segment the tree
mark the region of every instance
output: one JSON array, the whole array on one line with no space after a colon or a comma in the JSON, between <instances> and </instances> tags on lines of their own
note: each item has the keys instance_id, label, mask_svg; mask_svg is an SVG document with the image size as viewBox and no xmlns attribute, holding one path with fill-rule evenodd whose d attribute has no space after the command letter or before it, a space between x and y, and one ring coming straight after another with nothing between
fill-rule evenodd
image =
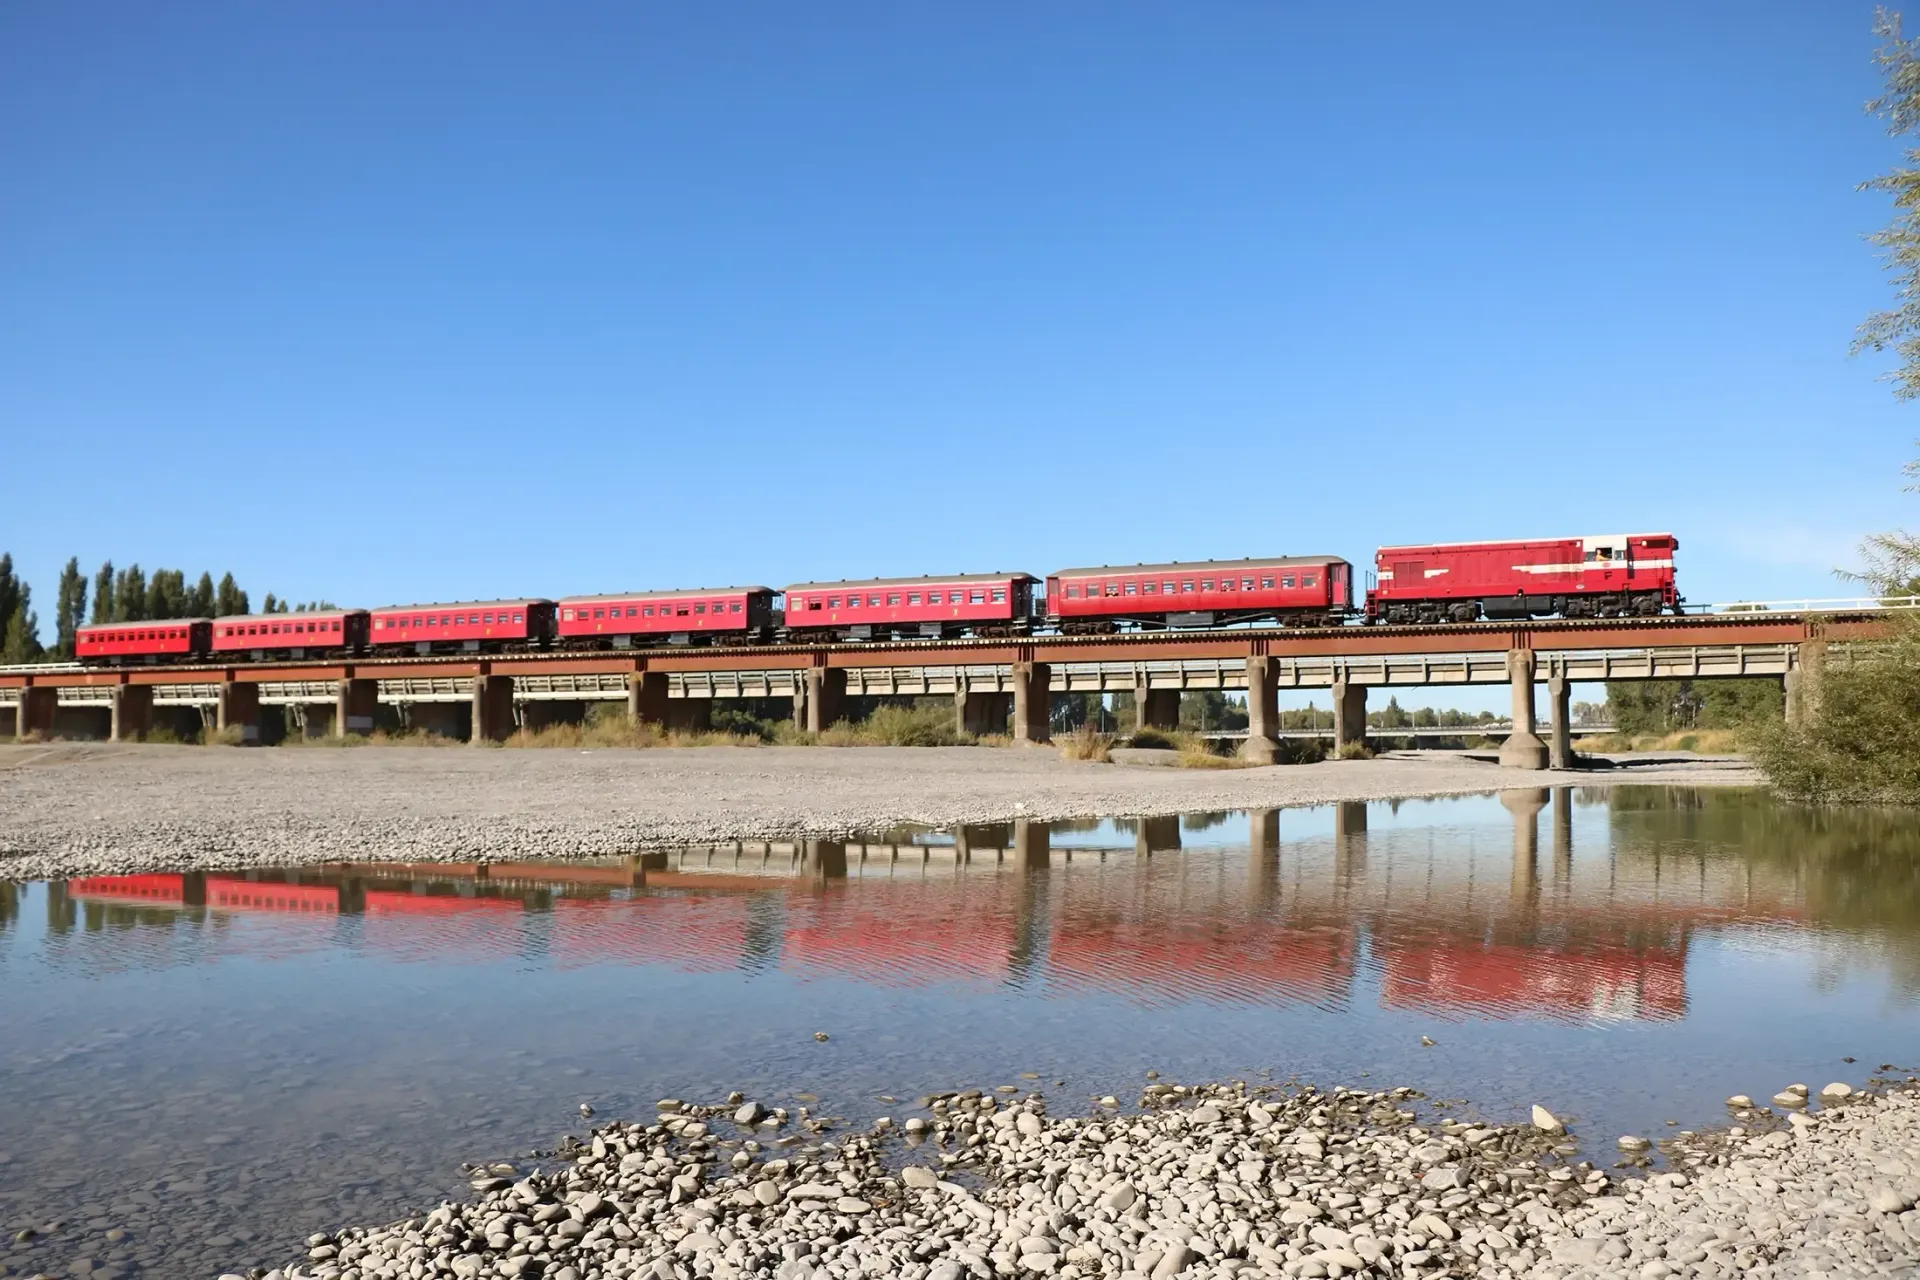
<instances>
[{"instance_id":1,"label":"tree","mask_svg":"<svg viewBox=\"0 0 1920 1280\"><path fill-rule=\"evenodd\" d=\"M111 560L103 563L95 575L91 621L96 625L115 621L116 604L114 591L116 580L114 568Z\"/></svg>"},{"instance_id":2,"label":"tree","mask_svg":"<svg viewBox=\"0 0 1920 1280\"><path fill-rule=\"evenodd\" d=\"M38 636L38 619L30 607L31 595L30 589L25 583L14 583L17 594L5 627L4 639L0 641L0 661L9 664L28 663L37 660L43 652ZM7 574L11 580L11 565L9 559L3 563Z\"/></svg>"},{"instance_id":3,"label":"tree","mask_svg":"<svg viewBox=\"0 0 1920 1280\"><path fill-rule=\"evenodd\" d=\"M249 612L249 602L247 594L238 587L231 572L227 572L223 576L214 594L214 616L235 616L244 615Z\"/></svg>"},{"instance_id":4,"label":"tree","mask_svg":"<svg viewBox=\"0 0 1920 1280\"><path fill-rule=\"evenodd\" d=\"M116 576L114 588L115 610L113 621L120 622L145 621L147 616L146 611L148 597L145 573L136 562Z\"/></svg>"},{"instance_id":5,"label":"tree","mask_svg":"<svg viewBox=\"0 0 1920 1280\"><path fill-rule=\"evenodd\" d=\"M62 659L72 659L76 650L77 630L86 617L87 580L79 568L77 557L72 557L66 564L59 579L56 615L56 653Z\"/></svg>"},{"instance_id":6,"label":"tree","mask_svg":"<svg viewBox=\"0 0 1920 1280\"><path fill-rule=\"evenodd\" d=\"M213 617L215 590L210 573L203 572L192 590L188 607L188 617Z\"/></svg>"},{"instance_id":7,"label":"tree","mask_svg":"<svg viewBox=\"0 0 1920 1280\"><path fill-rule=\"evenodd\" d=\"M16 613L20 611L25 601L25 586L15 577L11 554L0 553L0 644L3 644L7 629Z\"/></svg>"},{"instance_id":8,"label":"tree","mask_svg":"<svg viewBox=\"0 0 1920 1280\"><path fill-rule=\"evenodd\" d=\"M1900 363L1890 376L1897 398L1920 398L1920 148L1909 147L1894 169L1863 184L1863 188L1889 194L1895 207L1893 221L1869 240L1882 251L1887 270L1893 274L1896 307L1870 316L1858 329L1853 350L1882 352L1892 347ZM1867 104L1868 111L1887 120L1890 136L1910 135L1920 124L1920 41L1904 39L1901 15L1882 8L1875 12L1874 33L1882 43L1874 58L1884 76L1884 92Z\"/></svg>"},{"instance_id":9,"label":"tree","mask_svg":"<svg viewBox=\"0 0 1920 1280\"><path fill-rule=\"evenodd\" d=\"M278 601L273 593L268 592L263 605L263 613L270 614L281 612L284 606Z\"/></svg>"}]
</instances>

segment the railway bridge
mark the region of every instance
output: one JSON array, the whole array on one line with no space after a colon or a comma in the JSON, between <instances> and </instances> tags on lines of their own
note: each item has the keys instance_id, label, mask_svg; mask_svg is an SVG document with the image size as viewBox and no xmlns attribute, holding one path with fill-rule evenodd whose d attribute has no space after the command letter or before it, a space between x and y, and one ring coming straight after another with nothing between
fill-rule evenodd
<instances>
[{"instance_id":1,"label":"railway bridge","mask_svg":"<svg viewBox=\"0 0 1920 1280\"><path fill-rule=\"evenodd\" d=\"M1372 689L1509 683L1513 692L1512 728L1501 753L1503 763L1535 770L1571 762L1570 690L1577 681L1771 676L1784 681L1789 718L1801 713L1800 672L1829 653L1838 659L1884 635L1886 612L1862 607L1848 612L1754 611L1628 619L1420 626L1153 632L954 641L898 640L835 644L357 658L349 660L151 665L104 669L62 663L0 669L0 712L12 712L15 735L51 734L59 708L98 708L116 741L138 737L152 725L156 707L195 707L217 727L257 740L261 706L294 706L329 715L333 734L369 733L380 701L419 711L470 709L469 736L476 744L503 739L521 724L538 723L550 704L622 700L634 721L672 728L703 727L717 701L732 698L788 698L796 727L817 731L834 724L851 696L951 696L960 729L982 733L1008 725L1016 744L1048 740L1051 693L1130 691L1142 727L1174 728L1181 692L1207 689L1246 691L1250 723L1240 753L1255 762L1272 762L1278 749L1280 689L1326 689L1331 697L1336 748L1365 740L1367 695ZM1540 737L1535 690L1545 685L1548 734Z\"/></svg>"}]
</instances>

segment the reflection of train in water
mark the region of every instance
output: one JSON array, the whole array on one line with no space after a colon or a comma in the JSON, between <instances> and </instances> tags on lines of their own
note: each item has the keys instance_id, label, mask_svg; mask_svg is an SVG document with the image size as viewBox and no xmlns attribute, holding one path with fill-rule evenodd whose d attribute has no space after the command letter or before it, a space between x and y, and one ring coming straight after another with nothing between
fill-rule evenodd
<instances>
[{"instance_id":1,"label":"reflection of train in water","mask_svg":"<svg viewBox=\"0 0 1920 1280\"><path fill-rule=\"evenodd\" d=\"M1484 864L1389 874L1396 852L1391 832L1367 832L1360 805L1338 815L1332 835L1293 839L1282 852L1273 820L1256 820L1253 850L1212 845L1183 849L1181 823L1166 819L1053 831L1038 822L964 829L942 844L806 842L722 846L587 863L335 864L311 872L91 877L70 881L66 892L90 911L119 909L143 918L278 917L334 931L346 917L360 921L338 937L398 960L509 959L538 954L556 966L661 964L698 971L769 968L883 985L950 983L1022 984L1039 977L1054 992L1098 992L1159 1005L1196 1001L1345 1008L1363 988L1362 958L1371 955L1382 1006L1464 1016L1663 1020L1685 1016L1687 948L1692 929L1781 916L1778 905L1708 894L1683 901L1642 900L1630 867L1589 905L1562 885L1544 893L1529 841L1517 841L1512 884L1487 894ZM230 935L270 949L277 931Z\"/></svg>"}]
</instances>

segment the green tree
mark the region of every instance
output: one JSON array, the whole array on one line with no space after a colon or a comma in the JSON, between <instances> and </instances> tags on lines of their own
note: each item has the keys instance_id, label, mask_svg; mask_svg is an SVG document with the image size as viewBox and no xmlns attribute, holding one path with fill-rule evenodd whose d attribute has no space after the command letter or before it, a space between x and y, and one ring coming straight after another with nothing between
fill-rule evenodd
<instances>
[{"instance_id":1,"label":"green tree","mask_svg":"<svg viewBox=\"0 0 1920 1280\"><path fill-rule=\"evenodd\" d=\"M25 585L15 576L11 554L0 553L0 643L4 643L8 627L16 613L20 611L25 602Z\"/></svg>"},{"instance_id":2,"label":"green tree","mask_svg":"<svg viewBox=\"0 0 1920 1280\"><path fill-rule=\"evenodd\" d=\"M115 610L113 621L120 622L144 621L147 617L148 594L145 573L136 562L116 576L114 588Z\"/></svg>"},{"instance_id":3,"label":"green tree","mask_svg":"<svg viewBox=\"0 0 1920 1280\"><path fill-rule=\"evenodd\" d=\"M56 613L56 654L63 659L72 659L76 650L77 630L84 620L86 612L87 580L80 570L77 557L72 557L63 569L59 580Z\"/></svg>"},{"instance_id":4,"label":"green tree","mask_svg":"<svg viewBox=\"0 0 1920 1280\"><path fill-rule=\"evenodd\" d=\"M231 572L227 572L223 576L214 594L214 616L234 616L245 615L250 611L247 593L238 587Z\"/></svg>"},{"instance_id":5,"label":"green tree","mask_svg":"<svg viewBox=\"0 0 1920 1280\"><path fill-rule=\"evenodd\" d=\"M1896 306L1870 316L1858 329L1854 350L1894 351L1900 363L1890 378L1900 399L1920 397L1920 148L1908 147L1893 170L1863 184L1863 188L1890 195L1895 213L1890 224L1869 239L1881 251L1888 271L1892 273ZM1904 38L1901 15L1883 8L1876 10L1874 31L1881 43L1875 58L1883 77L1883 92L1867 104L1868 111L1887 120L1889 134L1901 138L1920 128L1920 42Z\"/></svg>"},{"instance_id":6,"label":"green tree","mask_svg":"<svg viewBox=\"0 0 1920 1280\"><path fill-rule=\"evenodd\" d=\"M116 620L116 602L115 595L116 577L112 561L103 562L94 579L93 604L91 620L94 624L109 623Z\"/></svg>"},{"instance_id":7,"label":"green tree","mask_svg":"<svg viewBox=\"0 0 1920 1280\"><path fill-rule=\"evenodd\" d=\"M192 590L188 604L187 617L213 617L215 589L210 573L203 572Z\"/></svg>"},{"instance_id":8,"label":"green tree","mask_svg":"<svg viewBox=\"0 0 1920 1280\"><path fill-rule=\"evenodd\" d=\"M31 608L31 592L27 584L15 582L16 597L4 630L4 639L0 641L0 661L8 664L29 663L39 659L43 651L38 635L38 620ZM9 561L5 566L10 578L11 568Z\"/></svg>"}]
</instances>

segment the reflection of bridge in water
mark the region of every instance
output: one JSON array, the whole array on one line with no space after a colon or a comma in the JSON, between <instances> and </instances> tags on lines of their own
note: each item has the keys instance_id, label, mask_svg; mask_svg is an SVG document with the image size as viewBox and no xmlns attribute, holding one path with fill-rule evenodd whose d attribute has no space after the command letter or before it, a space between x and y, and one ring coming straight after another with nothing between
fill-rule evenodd
<instances>
[{"instance_id":1,"label":"reflection of bridge in water","mask_svg":"<svg viewBox=\"0 0 1920 1280\"><path fill-rule=\"evenodd\" d=\"M1687 948L1695 930L1798 920L1802 890L1792 875L1757 873L1741 860L1685 857L1597 840L1575 857L1572 790L1505 792L1513 830L1393 825L1369 831L1367 804L1335 805L1332 828L1282 839L1282 814L1256 810L1230 847L1169 817L1102 826L1021 822L868 841L733 842L586 864L335 864L303 872L82 878L49 897L54 934L164 925L244 926L250 917L303 918L306 927L351 929L354 944L397 958L483 960L538 954L554 965L664 964L695 971L764 969L885 984L1042 982L1048 990L1160 1002L1196 999L1338 1006L1351 1000L1362 973L1375 972L1386 1006L1505 1016L1672 1018L1685 1013Z\"/></svg>"}]
</instances>

